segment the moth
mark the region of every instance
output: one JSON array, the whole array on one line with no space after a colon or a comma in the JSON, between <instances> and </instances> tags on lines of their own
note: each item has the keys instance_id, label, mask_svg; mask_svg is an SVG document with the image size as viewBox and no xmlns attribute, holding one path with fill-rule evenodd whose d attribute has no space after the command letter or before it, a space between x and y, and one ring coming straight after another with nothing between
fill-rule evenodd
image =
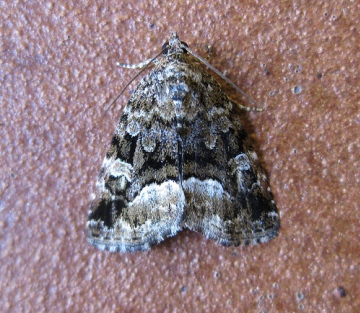
<instances>
[{"instance_id":1,"label":"moth","mask_svg":"<svg viewBox=\"0 0 360 313\"><path fill-rule=\"evenodd\" d=\"M280 224L276 206L264 171L244 129L241 124L235 103L225 95L219 84L203 68L195 53L173 32L162 50L162 58L153 61L154 66L150 73L142 79L131 96L122 114L101 169L96 186L96 195L91 205L86 226L86 233L89 243L102 250L129 252L146 250L185 228L199 232L225 246L252 245L269 240L277 236ZM151 61L146 61L142 66L147 66Z\"/></svg>"}]
</instances>

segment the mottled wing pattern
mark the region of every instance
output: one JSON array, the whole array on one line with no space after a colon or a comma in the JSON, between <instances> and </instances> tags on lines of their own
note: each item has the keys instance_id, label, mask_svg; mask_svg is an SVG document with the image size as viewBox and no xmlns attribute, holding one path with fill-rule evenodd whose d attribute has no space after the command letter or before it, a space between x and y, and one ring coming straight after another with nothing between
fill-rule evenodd
<instances>
[{"instance_id":1,"label":"mottled wing pattern","mask_svg":"<svg viewBox=\"0 0 360 313\"><path fill-rule=\"evenodd\" d=\"M279 228L277 210L265 175L250 144L231 101L227 98L216 81L202 70L196 60L185 53L177 37L172 37L167 53L150 73L139 83L121 117L98 179L96 196L90 208L87 225L87 237L89 242L98 248L113 251L131 251L146 250L185 227L200 232L224 245L254 244L267 241L276 236Z\"/></svg>"},{"instance_id":2,"label":"mottled wing pattern","mask_svg":"<svg viewBox=\"0 0 360 313\"><path fill-rule=\"evenodd\" d=\"M122 115L111 143L110 149L107 153L97 183L97 195L90 208L87 226L87 236L90 243L101 249L124 252L129 251L147 250L151 246L176 233L181 227L185 198L181 185L178 133L174 116L174 111L167 111L168 107L158 98L160 85L155 83L158 71L154 70L151 74L143 79L137 87Z\"/></svg>"},{"instance_id":3,"label":"mottled wing pattern","mask_svg":"<svg viewBox=\"0 0 360 313\"><path fill-rule=\"evenodd\" d=\"M210 76L202 72L202 80L197 84L196 95L192 99L199 99L196 104L197 112L184 122L182 139L183 145L183 180L182 185L185 192L186 203L184 217L184 226L196 231L202 232L206 237L211 238L226 246L256 244L260 242L265 242L277 236L279 225L279 221L276 206L265 174L242 126L232 103L225 95L216 81Z\"/></svg>"}]
</instances>

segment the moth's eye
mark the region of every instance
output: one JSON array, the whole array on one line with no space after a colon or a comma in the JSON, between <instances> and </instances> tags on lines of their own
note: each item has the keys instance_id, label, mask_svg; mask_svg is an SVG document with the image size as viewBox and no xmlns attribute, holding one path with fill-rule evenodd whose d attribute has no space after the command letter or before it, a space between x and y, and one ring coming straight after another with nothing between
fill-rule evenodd
<instances>
[{"instance_id":1,"label":"moth's eye","mask_svg":"<svg viewBox=\"0 0 360 313\"><path fill-rule=\"evenodd\" d=\"M188 47L187 43L181 41L181 44L187 47L188 49ZM187 54L187 50L183 48L184 49L182 49L185 54Z\"/></svg>"},{"instance_id":2,"label":"moth's eye","mask_svg":"<svg viewBox=\"0 0 360 313\"><path fill-rule=\"evenodd\" d=\"M168 53L169 43L167 42L165 43L164 43L162 47L163 55L166 55ZM189 46L184 42L181 42L181 44L187 47ZM182 49L184 53L187 53L186 49L182 48L184 49Z\"/></svg>"},{"instance_id":3,"label":"moth's eye","mask_svg":"<svg viewBox=\"0 0 360 313\"><path fill-rule=\"evenodd\" d=\"M162 47L163 55L166 55L168 51L168 49L169 43L167 42L165 43L164 43Z\"/></svg>"}]
</instances>

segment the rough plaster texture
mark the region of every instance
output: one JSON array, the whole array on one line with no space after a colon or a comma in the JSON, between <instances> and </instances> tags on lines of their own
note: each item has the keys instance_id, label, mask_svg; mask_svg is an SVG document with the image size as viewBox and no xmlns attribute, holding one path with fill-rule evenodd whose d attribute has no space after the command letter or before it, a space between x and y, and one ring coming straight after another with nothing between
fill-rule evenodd
<instances>
[{"instance_id":1,"label":"rough plaster texture","mask_svg":"<svg viewBox=\"0 0 360 313\"><path fill-rule=\"evenodd\" d=\"M0 3L1 66L0 163L0 245L0 307L3 312L356 312L360 308L359 185L360 152L359 79L360 42L359 37L360 4L356 1L196 1L33 1L19 2L7 0ZM115 62L138 62L155 55L168 37L170 30L177 30L182 40L201 55L206 56L205 45L211 45L214 51L211 63L251 96L268 105L263 113L244 113L242 118L268 172L281 217L281 231L278 238L266 244L254 247L224 248L194 232L185 231L157 246L149 252L132 254L113 254L96 250L85 241L84 228L91 194L104 155L134 82L105 117L103 105L115 97L136 72L115 67ZM225 85L230 96L239 100L239 95ZM294 87L301 87L301 93L294 94Z\"/></svg>"}]
</instances>

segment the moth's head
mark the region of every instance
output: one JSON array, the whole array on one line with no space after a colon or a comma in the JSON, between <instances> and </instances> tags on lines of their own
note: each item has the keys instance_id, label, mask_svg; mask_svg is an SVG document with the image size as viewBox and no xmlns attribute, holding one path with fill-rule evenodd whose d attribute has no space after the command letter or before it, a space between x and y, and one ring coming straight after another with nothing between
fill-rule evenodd
<instances>
[{"instance_id":1,"label":"moth's head","mask_svg":"<svg viewBox=\"0 0 360 313\"><path fill-rule=\"evenodd\" d=\"M166 55L181 54L186 54L187 52L186 48L184 48L189 46L184 42L180 41L176 32L171 32L170 38L168 42L164 43L162 47L162 51L164 56Z\"/></svg>"}]
</instances>

